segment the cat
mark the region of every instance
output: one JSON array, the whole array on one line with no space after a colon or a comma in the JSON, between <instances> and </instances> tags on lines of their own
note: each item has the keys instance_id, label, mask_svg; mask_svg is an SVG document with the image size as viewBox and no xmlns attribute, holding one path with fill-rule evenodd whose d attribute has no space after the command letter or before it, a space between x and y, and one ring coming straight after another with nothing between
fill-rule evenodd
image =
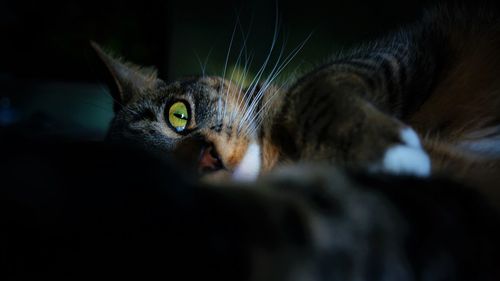
<instances>
[{"instance_id":1,"label":"cat","mask_svg":"<svg viewBox=\"0 0 500 281\"><path fill-rule=\"evenodd\" d=\"M111 141L133 142L164 154L172 154L184 165L209 180L228 178L243 180L253 180L281 165L302 162L323 162L366 171L426 177L437 174L444 174L497 194L493 187L499 182L500 82L497 78L500 71L500 21L493 9L470 9L465 6L449 6L441 5L427 11L422 19L383 38L336 57L300 77L288 87L256 82L245 88L237 83L217 76L189 77L168 84L158 78L154 69L142 68L107 54L95 43L91 44L114 78L115 117L110 126L108 137Z\"/></svg>"},{"instance_id":2,"label":"cat","mask_svg":"<svg viewBox=\"0 0 500 281\"><path fill-rule=\"evenodd\" d=\"M114 144L34 141L0 129L1 213L2 229L1 263L6 280L33 279L68 280L93 278L97 275L112 278L167 279L268 280L409 280L498 280L500 275L498 266L500 223L497 213L469 183L493 183L496 153L496 71L498 66L495 54L496 19L488 17L473 18L440 9L429 12L423 22L346 56L341 56L303 76L290 87L282 88L265 83L252 85L247 92L242 86L218 77L192 77L168 84L158 79L153 69L143 69L116 59L94 46L116 82L114 92L116 113L107 138ZM452 53L444 39L450 24L459 25L451 39L474 37L475 50L459 44ZM489 59L482 73L465 76L466 67L485 62L476 58L486 55ZM472 105L486 98L489 104L460 110L440 110L443 99L448 107ZM451 89L458 103L450 103L447 89ZM205 183L193 179L193 172L209 182ZM215 181L227 177L240 181ZM469 86L474 88L474 95L467 95ZM154 153L136 150L135 145Z\"/></svg>"}]
</instances>

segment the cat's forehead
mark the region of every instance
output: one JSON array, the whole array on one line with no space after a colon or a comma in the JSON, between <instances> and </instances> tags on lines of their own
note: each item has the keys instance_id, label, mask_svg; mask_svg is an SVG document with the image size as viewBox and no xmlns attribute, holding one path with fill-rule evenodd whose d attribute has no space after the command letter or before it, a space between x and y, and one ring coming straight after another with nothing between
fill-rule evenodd
<instances>
[{"instance_id":1,"label":"cat's forehead","mask_svg":"<svg viewBox=\"0 0 500 281\"><path fill-rule=\"evenodd\" d=\"M176 95L219 95L224 92L224 90L233 88L234 89L238 88L232 83L222 78L218 77L189 77L173 82L167 86L165 90L171 94Z\"/></svg>"}]
</instances>

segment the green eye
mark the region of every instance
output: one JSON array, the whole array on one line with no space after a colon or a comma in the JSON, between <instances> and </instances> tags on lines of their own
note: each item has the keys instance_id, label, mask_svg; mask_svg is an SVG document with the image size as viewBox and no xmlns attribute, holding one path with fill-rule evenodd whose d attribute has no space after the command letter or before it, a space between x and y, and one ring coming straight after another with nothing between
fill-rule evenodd
<instances>
[{"instance_id":1,"label":"green eye","mask_svg":"<svg viewBox=\"0 0 500 281\"><path fill-rule=\"evenodd\" d=\"M168 114L168 121L173 128L178 132L182 132L185 128L188 122L189 118L188 108L184 102L175 102L170 106Z\"/></svg>"}]
</instances>

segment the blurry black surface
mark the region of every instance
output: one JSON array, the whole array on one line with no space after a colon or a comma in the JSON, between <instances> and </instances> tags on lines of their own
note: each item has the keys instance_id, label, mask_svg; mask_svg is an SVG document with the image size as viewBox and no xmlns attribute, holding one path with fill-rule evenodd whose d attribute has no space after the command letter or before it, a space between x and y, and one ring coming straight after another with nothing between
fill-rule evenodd
<instances>
[{"instance_id":1,"label":"blurry black surface","mask_svg":"<svg viewBox=\"0 0 500 281\"><path fill-rule=\"evenodd\" d=\"M0 219L2 226L0 233L1 280L87 280L96 276L115 279L135 277L142 279L162 277L189 280L200 278L223 280L245 280L253 272L250 260L254 249L268 249L272 251L296 240L297 232L304 226L286 223L271 223L276 218L272 209L280 210L280 201L259 200L250 189L242 189L243 194L228 192L224 193L198 186L168 161L152 157L142 151L128 147L112 146L102 142L86 142L56 138L32 138L12 129L0 129ZM477 276L482 280L495 280L499 275L497 264L500 247L500 222L497 215L477 193L445 180L387 177L353 174L354 178L367 190L384 196L405 220L405 252L417 280L472 280ZM364 200L361 191L358 203L360 209L368 205ZM339 223L337 227L350 229L356 221L345 224ZM364 236L354 237L352 242L363 241ZM320 265L329 260L312 259Z\"/></svg>"},{"instance_id":2,"label":"blurry black surface","mask_svg":"<svg viewBox=\"0 0 500 281\"><path fill-rule=\"evenodd\" d=\"M225 280L234 280L236 272L240 275L242 261L236 245L227 247L223 252L209 251L211 226L216 230L220 221L214 220L209 224L203 222L202 204L196 204L196 189L166 162L152 158L134 149L112 146L99 142L78 142L59 139L34 139L15 132L2 130L0 134L0 179L1 238L0 257L2 280L86 280L98 276L115 279L127 277L148 278L180 274L187 278L206 275L216 276L221 258L229 267L221 277ZM234 242L229 233L220 232L218 237L227 243ZM197 266L196 272L189 269L193 265Z\"/></svg>"}]
</instances>

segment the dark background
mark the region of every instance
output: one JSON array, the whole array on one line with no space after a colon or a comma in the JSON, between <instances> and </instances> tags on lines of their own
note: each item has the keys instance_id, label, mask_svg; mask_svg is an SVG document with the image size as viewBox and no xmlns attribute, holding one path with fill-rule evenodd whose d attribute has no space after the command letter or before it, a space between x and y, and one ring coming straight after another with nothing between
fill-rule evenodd
<instances>
[{"instance_id":1,"label":"dark background","mask_svg":"<svg viewBox=\"0 0 500 281\"><path fill-rule=\"evenodd\" d=\"M201 1L68 1L59 3L43 1L0 1L0 32L2 36L0 58L0 126L8 126L17 123L34 133L40 132L89 139L101 139L112 116L112 102L107 93L107 88L98 69L100 66L89 45L89 40L94 40L104 47L140 65L153 65L158 68L160 77L169 81L185 75L201 74L202 65L206 64L206 73L222 75L224 65L233 29L237 27L229 58L228 71L234 68L238 52L242 47L243 37L248 35L247 53L253 55L251 73L255 73L266 57L272 41L274 27L278 14L279 24L279 37L271 61L275 62L282 43L286 40L284 51L288 54L311 34L311 38L286 69L282 77L293 72L299 64L301 69L310 69L341 50L372 39L417 19L426 3L419 1L386 0L382 1L351 1L343 0L321 1L314 0L292 1L225 1L221 0Z\"/></svg>"}]
</instances>

